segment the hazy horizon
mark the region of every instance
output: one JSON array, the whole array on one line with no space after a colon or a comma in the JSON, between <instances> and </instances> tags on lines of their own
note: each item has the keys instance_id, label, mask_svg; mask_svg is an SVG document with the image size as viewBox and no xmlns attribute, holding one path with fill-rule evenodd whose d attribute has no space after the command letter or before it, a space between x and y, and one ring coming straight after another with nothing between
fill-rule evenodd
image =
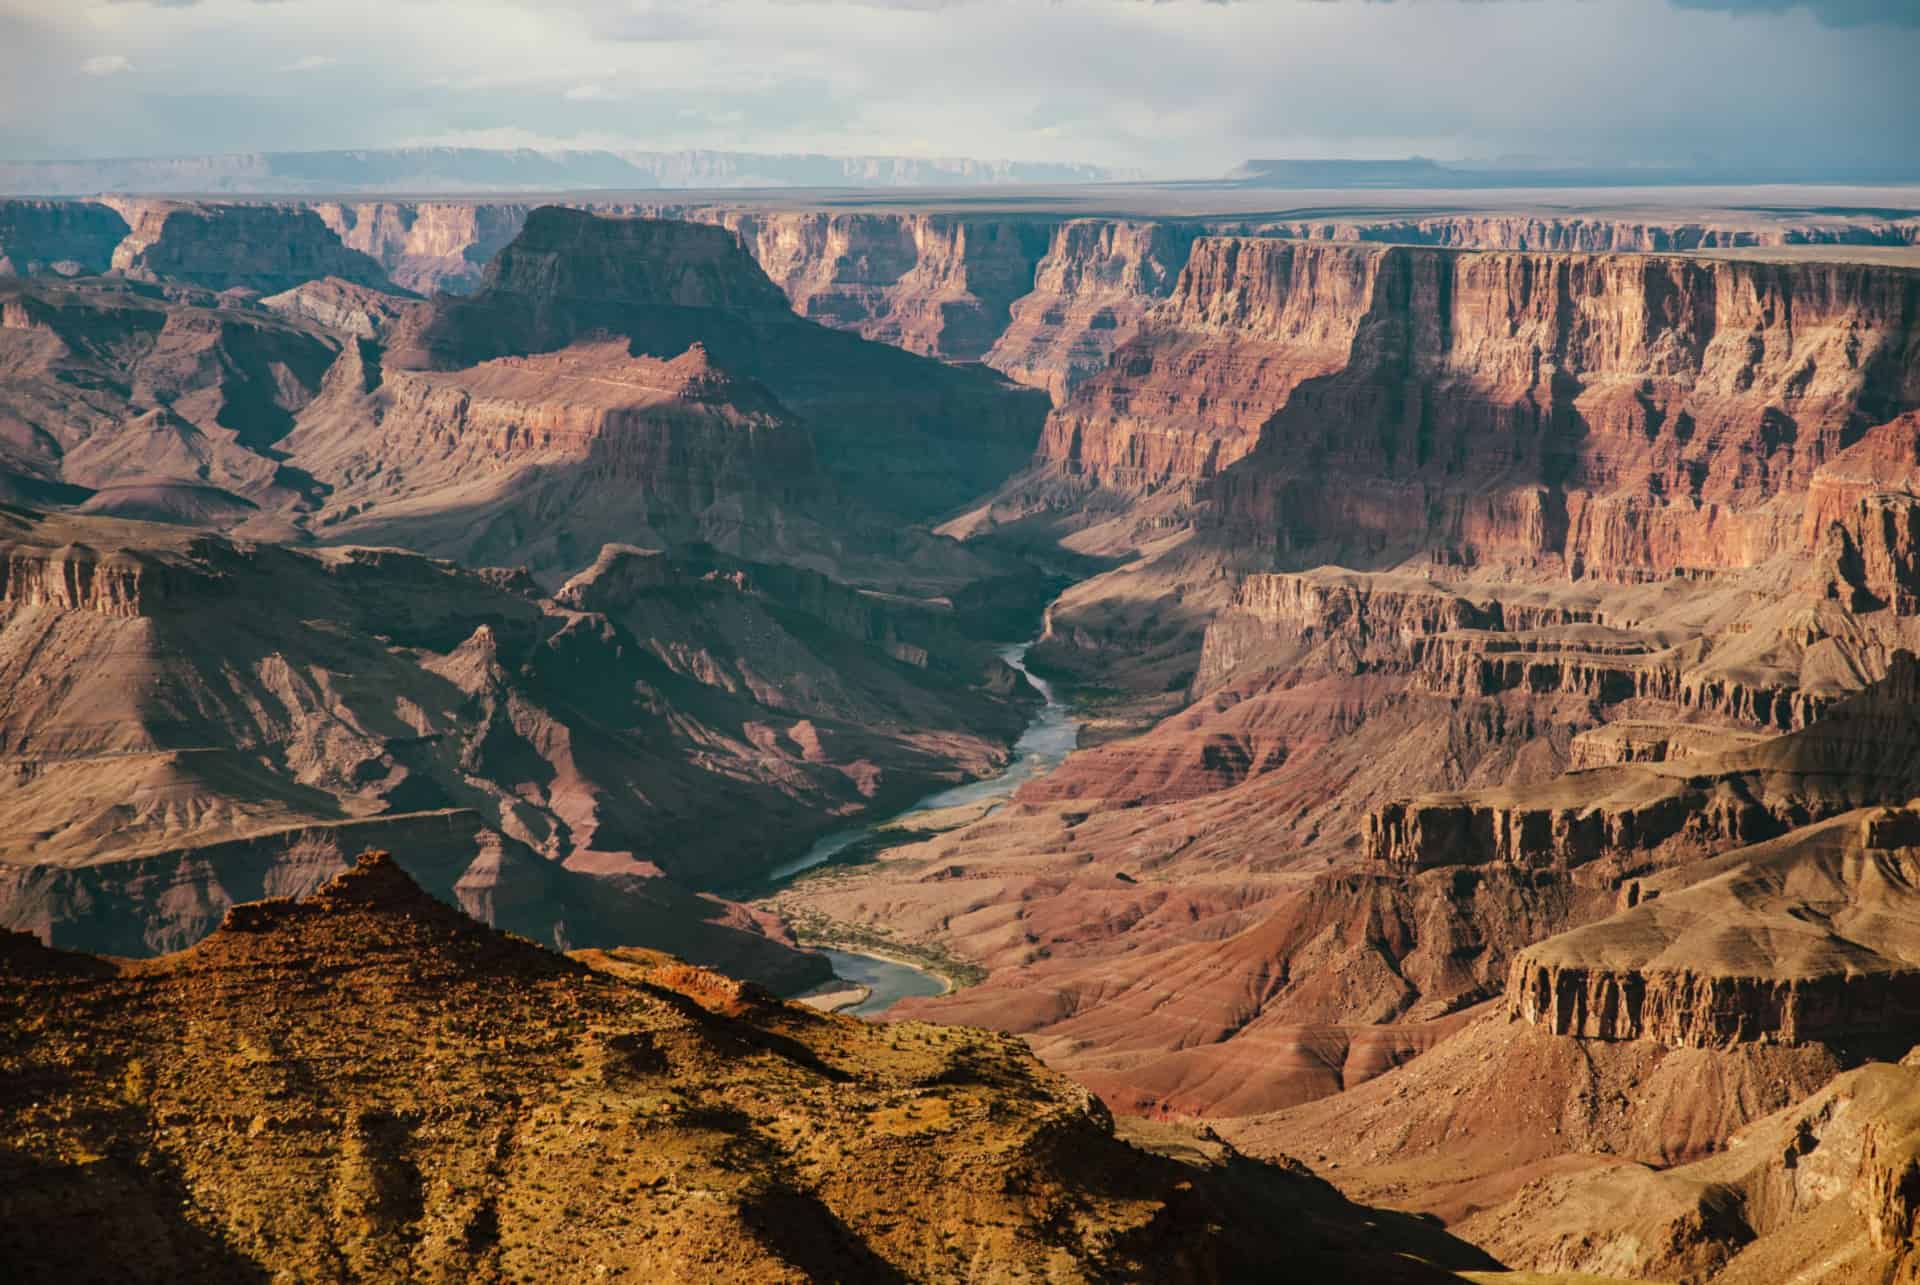
<instances>
[{"instance_id":1,"label":"hazy horizon","mask_svg":"<svg viewBox=\"0 0 1920 1285\"><path fill-rule=\"evenodd\" d=\"M1910 123L1920 104L1920 7L1894 0L1401 0L1161 0L633 0L406 2L287 0L0 0L0 158L23 161L432 146L898 155L1095 164L1167 179L1217 176L1250 157L1429 158L1465 164L1903 172L1920 165Z\"/></svg>"}]
</instances>

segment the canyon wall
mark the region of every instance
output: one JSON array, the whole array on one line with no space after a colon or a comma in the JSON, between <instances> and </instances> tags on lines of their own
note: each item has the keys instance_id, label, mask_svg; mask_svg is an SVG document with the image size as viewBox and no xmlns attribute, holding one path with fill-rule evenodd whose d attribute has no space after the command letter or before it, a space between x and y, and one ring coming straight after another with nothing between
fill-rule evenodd
<instances>
[{"instance_id":1,"label":"canyon wall","mask_svg":"<svg viewBox=\"0 0 1920 1285\"><path fill-rule=\"evenodd\" d=\"M1045 414L1044 397L1006 384L990 371L938 363L794 316L784 295L731 233L717 226L637 218L604 217L548 206L532 214L513 244L489 264L482 289L468 297L441 296L392 331L386 361L391 368L451 371L493 358L546 353L595 336L621 336L632 353L672 359L699 343L717 368L762 386L809 427L821 465L846 495L875 511L926 519L987 491L1027 461Z\"/></svg>"},{"instance_id":2,"label":"canyon wall","mask_svg":"<svg viewBox=\"0 0 1920 1285\"><path fill-rule=\"evenodd\" d=\"M576 199L579 208L719 224L733 230L803 316L932 357L986 363L1061 400L1132 335L1143 314L1171 293L1195 238L1206 234L1437 247L1624 254L1805 247L1910 246L1920 242L1920 219L1873 212L1728 212L1722 215L1474 213L1277 220L1222 214L1178 218L1084 217L1052 213L928 213L910 210L832 211L761 204ZM530 200L384 199L212 203L115 197L101 201L0 201L0 272L100 272L113 265L113 249L131 236L121 268L221 287L237 284L284 289L307 271L364 277L370 259L393 285L421 294L477 289L487 262L511 241L536 203ZM226 210L255 211L221 227L251 247L242 264L225 266L191 247L206 235L195 223ZM306 213L315 214L346 254L314 247ZM199 211L174 228L164 226L165 210ZM279 259L264 244L277 236L290 244Z\"/></svg>"},{"instance_id":3,"label":"canyon wall","mask_svg":"<svg viewBox=\"0 0 1920 1285\"><path fill-rule=\"evenodd\" d=\"M524 203L370 201L317 203L312 209L345 247L374 259L396 285L425 296L440 292L464 293L478 286L485 265L517 235L533 205Z\"/></svg>"},{"instance_id":4,"label":"canyon wall","mask_svg":"<svg viewBox=\"0 0 1920 1285\"><path fill-rule=\"evenodd\" d=\"M98 203L12 200L0 202L0 276L25 276L47 274L71 276L105 273L111 266L114 250L129 233L128 221L117 211Z\"/></svg>"},{"instance_id":5,"label":"canyon wall","mask_svg":"<svg viewBox=\"0 0 1920 1285\"><path fill-rule=\"evenodd\" d=\"M1662 253L1820 245L1901 247L1920 244L1920 218L1892 216L1823 216L1812 213L1789 220L1759 221L1751 217L1714 220L1620 216L1519 214L1461 214L1403 218L1383 217L1249 221L1236 230L1250 234L1309 240L1356 241L1455 248L1602 253Z\"/></svg>"},{"instance_id":6,"label":"canyon wall","mask_svg":"<svg viewBox=\"0 0 1920 1285\"><path fill-rule=\"evenodd\" d=\"M124 217L130 232L113 250L111 270L137 279L177 281L217 290L243 288L270 294L330 275L377 288L391 286L379 263L367 254L344 245L313 209L288 205L250 205L115 199L102 202Z\"/></svg>"},{"instance_id":7,"label":"canyon wall","mask_svg":"<svg viewBox=\"0 0 1920 1285\"><path fill-rule=\"evenodd\" d=\"M1198 241L1176 291L1049 420L1039 455L1047 466L1131 493L1210 482L1217 522L1235 546L1265 548L1283 561L1332 560L1362 566L1420 555L1453 568L1494 563L1617 580L1750 565L1793 545L1800 532L1772 501L1807 489L1815 472L1868 430L1920 402L1920 272L1891 267L1427 249L1213 238Z\"/></svg>"}]
</instances>

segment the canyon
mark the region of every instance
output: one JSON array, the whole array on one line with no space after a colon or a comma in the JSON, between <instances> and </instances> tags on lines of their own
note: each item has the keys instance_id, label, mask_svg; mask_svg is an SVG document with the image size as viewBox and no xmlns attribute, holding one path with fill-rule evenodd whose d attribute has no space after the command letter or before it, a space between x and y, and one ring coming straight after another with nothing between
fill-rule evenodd
<instances>
[{"instance_id":1,"label":"canyon","mask_svg":"<svg viewBox=\"0 0 1920 1285\"><path fill-rule=\"evenodd\" d=\"M616 983L652 1024L629 1080L702 1067L709 1019L782 1065L729 1089L730 1139L681 1140L690 1154L786 1147L777 1191L702 1171L742 1230L714 1243L663 1207L678 1248L753 1263L1027 1261L1029 1219L1080 1219L1051 1262L1068 1278L1243 1261L1235 1232L1196 1248L1173 1201L1293 1199L1332 1229L1375 1218L1414 1256L1356 1280L1490 1267L1454 1235L1515 1270L1769 1281L1841 1260L1859 1281L1913 1274L1912 1024L1920 1004L1912 890L1920 841L1920 215L1892 200L1769 208L1689 194L1550 210L1537 197L1291 209L1239 190L1047 198L1038 210L899 199L162 200L0 202L0 709L0 910L21 1013L58 995L189 1007L204 977L380 941L354 1022L381 1024L414 1000L382 971L420 949L457 987L488 986L468 957L547 987L596 1032ZM896 1085L901 1042L927 1042L912 1101L872 1107L907 1133L937 1119L946 1145L1105 1157L1137 1194L1071 1214L1005 1207L985 1168L918 1198L992 1211L991 1231L944 1249L847 1203L854 1189L787 1180L848 1141L763 1095L831 1069ZM995 650L1032 636L1024 661L1076 706L1078 745L1004 797L896 817L796 881L761 883L819 835L888 818L934 789L1003 772L1042 700ZM940 962L958 988L898 1001L881 1029L804 1015L701 968L795 993L827 977L805 936ZM312 1105L335 1186L366 1165L419 1172L418 1112L374 1119ZM232 1192L230 1154L210 1144L107 1176L130 1192ZM361 1205L327 1223L342 1261L413 1262L394 1217ZM252 1218L224 1193L167 1243L259 1250ZM445 1269L540 1261L500 1206ZM144 1025L65 1081L90 1102L149 1061ZM1028 1127L998 1095L1077 1096L1036 1144L947 1133ZM766 1202L818 1211L834 1248L767 1246ZM49 1115L19 1164L60 1177L89 1140ZM305 1037L260 1015L264 1084ZM171 1083L188 1117L258 1084ZM361 847L389 848L431 901L381 861L341 873ZM576 958L484 935L443 903ZM1374 1247L1328 1230L1331 1273ZM596 1224L632 1263L660 1265L610 1219Z\"/></svg>"}]
</instances>

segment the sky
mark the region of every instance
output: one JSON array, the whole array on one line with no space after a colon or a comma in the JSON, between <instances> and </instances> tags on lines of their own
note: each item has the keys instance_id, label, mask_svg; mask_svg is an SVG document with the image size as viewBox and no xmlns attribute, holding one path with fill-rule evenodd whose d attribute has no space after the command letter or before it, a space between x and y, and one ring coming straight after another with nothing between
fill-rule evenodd
<instances>
[{"instance_id":1,"label":"sky","mask_svg":"<svg viewBox=\"0 0 1920 1285\"><path fill-rule=\"evenodd\" d=\"M0 0L0 159L43 159L444 144L568 148L682 148L1087 161L1168 177L1214 177L1248 157L1429 157L1452 161L1523 157L1554 165L1809 165L1920 170L1920 0L220 0Z\"/></svg>"}]
</instances>

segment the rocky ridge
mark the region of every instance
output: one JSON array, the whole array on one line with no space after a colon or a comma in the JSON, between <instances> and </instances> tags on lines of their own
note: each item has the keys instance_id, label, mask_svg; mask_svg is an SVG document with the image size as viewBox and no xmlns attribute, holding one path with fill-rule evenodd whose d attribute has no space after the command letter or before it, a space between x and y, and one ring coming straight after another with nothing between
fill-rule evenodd
<instances>
[{"instance_id":1,"label":"rocky ridge","mask_svg":"<svg viewBox=\"0 0 1920 1285\"><path fill-rule=\"evenodd\" d=\"M1259 1164L1193 1135L1120 1136L1100 1104L1001 1035L911 1024L880 1028L778 1004L754 988L632 950L569 959L479 926L423 894L384 853L372 853L302 902L281 898L233 907L218 931L188 952L137 963L61 953L11 935L0 944L7 985L0 1026L11 1131L1 1152L6 1256L25 1270L85 1276L111 1265L135 1278L253 1279L270 1270L329 1280L401 1275L470 1280L573 1273L589 1262L611 1275L771 1280L859 1277L911 1280L1018 1271L1071 1281L1172 1273L1198 1280L1243 1279L1271 1262L1277 1234L1310 1271L1388 1281L1438 1281L1492 1261L1415 1219L1353 1207L1296 1166Z\"/></svg>"},{"instance_id":2,"label":"rocky ridge","mask_svg":"<svg viewBox=\"0 0 1920 1285\"><path fill-rule=\"evenodd\" d=\"M1025 718L1016 677L935 608L861 594L812 573L701 554L612 549L552 598L522 572L472 571L398 550L336 549L309 554L172 527L6 509L0 629L0 751L6 766L3 920L56 941L126 951L187 945L243 890L309 886L358 838L409 837L435 885L548 941L604 941L670 909L725 929L695 955L713 960L738 951L756 975L790 978L774 929L684 890L739 878L784 849L767 847L769 828L794 839L999 762Z\"/></svg>"}]
</instances>

